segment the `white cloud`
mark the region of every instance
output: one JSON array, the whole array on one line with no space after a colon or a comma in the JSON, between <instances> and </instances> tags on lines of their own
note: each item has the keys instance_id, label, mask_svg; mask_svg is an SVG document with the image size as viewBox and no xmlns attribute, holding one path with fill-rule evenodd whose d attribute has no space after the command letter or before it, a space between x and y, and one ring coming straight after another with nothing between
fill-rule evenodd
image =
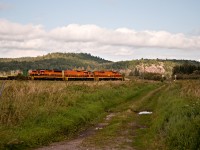
<instances>
[{"instance_id":1,"label":"white cloud","mask_svg":"<svg viewBox=\"0 0 200 150\"><path fill-rule=\"evenodd\" d=\"M23 25L18 23L14 23L6 20L0 19L0 57L9 57L22 56L26 55L29 56L39 54L37 55L55 51L72 52L85 52L90 53L94 55L102 56L105 58L114 60L114 56L116 60L129 58L135 54L137 54L135 50L140 51L140 49L167 49L187 51L199 53L200 49L200 36L187 36L181 33L175 34L164 31L136 31L132 29L124 28L120 28L113 30L104 28L94 25L85 25L71 24L67 26L63 27L59 27L48 31L41 25L35 25L31 24Z\"/></svg>"},{"instance_id":2,"label":"white cloud","mask_svg":"<svg viewBox=\"0 0 200 150\"><path fill-rule=\"evenodd\" d=\"M47 34L41 25L37 25L35 26L31 24L26 25L22 25L17 23L13 23L6 20L2 20L1 18L0 23L0 40L15 41L23 41L31 39L44 38L44 36Z\"/></svg>"},{"instance_id":3,"label":"white cloud","mask_svg":"<svg viewBox=\"0 0 200 150\"><path fill-rule=\"evenodd\" d=\"M26 50L28 49L24 50L18 50L6 51L6 55L10 57L10 58L25 57L29 56L33 57L45 55L47 53L44 51L30 50Z\"/></svg>"}]
</instances>

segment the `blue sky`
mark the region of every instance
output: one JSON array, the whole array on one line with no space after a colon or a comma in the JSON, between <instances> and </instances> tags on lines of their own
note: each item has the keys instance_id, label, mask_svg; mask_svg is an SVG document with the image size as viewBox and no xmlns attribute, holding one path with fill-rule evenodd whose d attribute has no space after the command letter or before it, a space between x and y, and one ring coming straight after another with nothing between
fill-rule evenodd
<instances>
[{"instance_id":1,"label":"blue sky","mask_svg":"<svg viewBox=\"0 0 200 150\"><path fill-rule=\"evenodd\" d=\"M72 0L36 0L32 1L24 0L8 0L4 1L0 1L0 25L7 28L0 32L3 35L0 39L1 44L0 49L0 57L17 57L29 55L34 56L56 51L71 52L86 52L116 61L117 60L123 60L139 58L166 58L189 59L199 60L200 52L200 0L145 0ZM48 47L49 40L55 42L56 47ZM20 41L7 36L15 36L21 34ZM36 37L28 39L25 37L38 34ZM85 42L84 35L89 39ZM56 38L52 39L52 33ZM118 45L117 42L123 42ZM98 36L102 36L100 40ZM16 32L21 30L21 32Z\"/></svg>"}]
</instances>

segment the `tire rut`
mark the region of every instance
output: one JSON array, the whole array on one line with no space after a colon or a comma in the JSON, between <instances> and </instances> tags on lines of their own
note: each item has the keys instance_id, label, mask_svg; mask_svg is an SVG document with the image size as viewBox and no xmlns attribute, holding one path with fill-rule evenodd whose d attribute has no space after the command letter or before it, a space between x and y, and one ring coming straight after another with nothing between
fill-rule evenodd
<instances>
[{"instance_id":1,"label":"tire rut","mask_svg":"<svg viewBox=\"0 0 200 150\"><path fill-rule=\"evenodd\" d=\"M138 112L134 111L136 110L136 106L141 105L140 103L141 103L152 96L156 93L163 89L166 86L164 85L160 87L155 89L154 90L147 93L141 98L135 101L131 102L129 106L126 110L127 111L118 112L114 113L110 113L105 117L103 121L94 126L89 128L81 133L74 139L71 140L53 143L48 146L42 147L35 150L96 150L101 149L108 150L113 149L111 150L120 149L134 150L130 143L131 143L135 136L134 129L136 129L138 127L136 123L134 122L128 123L127 126L127 130L123 131L121 134L121 136L116 137L114 140L118 142L116 144L110 143L109 145L105 145L102 147L97 147L94 145L86 144L85 146L84 141L88 138L92 138L98 132L100 132L109 125L113 118L121 116L129 116L134 114ZM131 137L127 134L129 134L128 128L131 128L132 131L131 131L133 135L131 135ZM122 147L119 146L124 143L126 144Z\"/></svg>"}]
</instances>

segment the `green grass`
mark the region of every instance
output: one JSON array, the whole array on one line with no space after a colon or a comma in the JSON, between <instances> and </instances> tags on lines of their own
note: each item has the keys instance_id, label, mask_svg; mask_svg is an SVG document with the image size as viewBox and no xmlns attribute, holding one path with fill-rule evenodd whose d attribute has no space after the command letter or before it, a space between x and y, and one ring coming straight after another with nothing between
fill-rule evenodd
<instances>
[{"instance_id":1,"label":"green grass","mask_svg":"<svg viewBox=\"0 0 200 150\"><path fill-rule=\"evenodd\" d=\"M142 85L144 86L143 88L139 88L132 92L136 92L133 96L122 103L111 109L109 111L116 115L109 121L107 121L108 125L104 128L96 133L95 135L90 137L85 140L83 144L85 148L89 147L104 149L125 149L129 147L129 148L133 146L125 141L128 140L134 137L136 135L133 131L135 127L130 124L134 123L138 115L134 112L136 107L140 106L142 101L143 97L148 97L148 94L156 89L160 87L161 84L155 84L151 83L151 84ZM102 121L105 122L105 120Z\"/></svg>"},{"instance_id":2,"label":"green grass","mask_svg":"<svg viewBox=\"0 0 200 150\"><path fill-rule=\"evenodd\" d=\"M96 121L100 120L104 116L106 112L120 104L130 100L144 90L155 86L156 84L129 82L71 82L27 81L7 81L2 95L0 98L0 149L8 149L23 149L45 145L54 141L57 141L72 137L85 128Z\"/></svg>"},{"instance_id":3,"label":"green grass","mask_svg":"<svg viewBox=\"0 0 200 150\"><path fill-rule=\"evenodd\" d=\"M168 150L174 149L179 150L188 149L193 150L200 149L200 115L199 94L196 92L199 88L199 84L195 83L198 81L189 81L191 82L184 81L173 83L167 86L168 87L146 100L146 102L140 107L137 109L145 109L153 111L153 115L147 115L136 117L136 123L142 126L146 126L149 128L143 129L137 129L137 137L133 144L138 149L170 149ZM193 90L190 89L193 88Z\"/></svg>"},{"instance_id":4,"label":"green grass","mask_svg":"<svg viewBox=\"0 0 200 150\"><path fill-rule=\"evenodd\" d=\"M176 82L163 84L160 88L154 89L159 86L145 88L133 96L131 100L127 101L122 104L116 106L111 109L112 112L116 113L116 115L111 121L109 125L102 130L98 132L95 136L90 137L85 144L86 146L92 144L97 147L104 148L110 144L110 148L114 148L125 149L129 146L140 150L147 149L151 149L182 150L186 149L195 150L200 149L200 92L200 81L182 81ZM152 111L154 113L150 115L139 115L133 112L145 111L144 110ZM132 139L132 144L124 142L120 143L119 139L122 135L122 138ZM127 134L123 135L124 131ZM117 141L116 143L113 141Z\"/></svg>"},{"instance_id":5,"label":"green grass","mask_svg":"<svg viewBox=\"0 0 200 150\"><path fill-rule=\"evenodd\" d=\"M0 99L0 149L26 149L48 144L55 141L59 141L65 139L69 139L88 127L103 119L105 115L111 112L118 114L110 121L109 125L87 141L101 146L106 145L115 140L126 130L128 131L125 136L134 141L128 145L137 149L173 149L177 150L188 149L195 150L200 148L200 81L182 81L170 83L146 82L139 81L121 82L71 82L27 81L7 81ZM151 115L139 115L134 112L148 110L154 113ZM125 149L128 143L122 143L118 148ZM135 126L130 126L133 122ZM1 86L3 81L0 81Z\"/></svg>"},{"instance_id":6,"label":"green grass","mask_svg":"<svg viewBox=\"0 0 200 150\"><path fill-rule=\"evenodd\" d=\"M159 109L157 109L157 114L158 112L159 116L155 124L157 126L153 127L157 130L161 137L163 137L165 142L168 149L199 149L200 147L200 140L199 142L200 134L200 112L199 97L191 93L190 97L187 96L188 93L185 90L185 93L182 93L184 88L189 85L185 82L181 82L173 85L164 93L162 95L159 99L158 103ZM191 84L193 84L193 89L196 85L196 83L191 81L190 85ZM187 89L190 90L190 88Z\"/></svg>"}]
</instances>

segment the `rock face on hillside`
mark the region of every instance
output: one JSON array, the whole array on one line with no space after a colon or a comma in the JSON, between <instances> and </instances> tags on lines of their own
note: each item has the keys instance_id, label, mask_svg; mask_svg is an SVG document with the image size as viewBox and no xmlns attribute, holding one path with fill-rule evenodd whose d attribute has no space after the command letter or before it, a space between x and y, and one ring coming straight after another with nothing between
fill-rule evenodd
<instances>
[{"instance_id":1,"label":"rock face on hillside","mask_svg":"<svg viewBox=\"0 0 200 150\"><path fill-rule=\"evenodd\" d=\"M140 74L141 72L152 73L164 74L165 73L164 64L162 63L157 64L159 65L153 64L152 64L148 66L144 64L138 65L135 67L139 70Z\"/></svg>"},{"instance_id":2,"label":"rock face on hillside","mask_svg":"<svg viewBox=\"0 0 200 150\"><path fill-rule=\"evenodd\" d=\"M138 65L135 66L135 68L129 69L121 69L120 72L121 73L125 74L127 76L135 75L136 73L136 69L138 73L138 74L149 73L164 74L166 73L166 71L164 67L164 65L161 61L159 64L148 64L148 65L146 64L142 64L142 63Z\"/></svg>"}]
</instances>

